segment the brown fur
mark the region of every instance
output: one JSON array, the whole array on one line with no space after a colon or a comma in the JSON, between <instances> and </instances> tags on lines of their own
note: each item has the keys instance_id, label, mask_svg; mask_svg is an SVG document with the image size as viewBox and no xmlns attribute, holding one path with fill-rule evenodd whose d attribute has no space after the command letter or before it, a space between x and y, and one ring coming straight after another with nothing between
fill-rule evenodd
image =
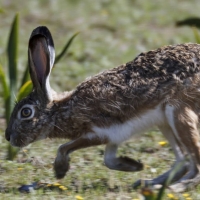
<instances>
[{"instance_id":1,"label":"brown fur","mask_svg":"<svg viewBox=\"0 0 200 200\"><path fill-rule=\"evenodd\" d=\"M199 75L195 74L200 71L200 62L198 56L200 49L200 45L194 44L183 44L185 45L170 46L164 47L157 50L141 54L132 61L110 70L105 71L87 80L79 85L72 93L61 99L54 102L55 104L53 109L58 111L56 124L58 127L62 127L63 131L56 129L60 134L56 133L56 137L68 137L73 138L88 132L92 124L99 126L108 126L115 123L122 123L129 119L137 116L138 114L154 107L161 102L164 104L168 102L178 103L183 98L193 102L198 94L199 97L200 94L196 86L200 84ZM194 63L193 59L199 62L198 63ZM66 107L68 106L67 111L66 113ZM50 136L53 137L54 133Z\"/></svg>"}]
</instances>

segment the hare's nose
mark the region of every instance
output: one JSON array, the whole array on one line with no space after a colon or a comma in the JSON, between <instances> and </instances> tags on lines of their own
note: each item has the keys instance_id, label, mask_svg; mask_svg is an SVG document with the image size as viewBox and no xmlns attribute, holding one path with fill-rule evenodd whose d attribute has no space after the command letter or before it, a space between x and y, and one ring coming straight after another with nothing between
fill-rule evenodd
<instances>
[{"instance_id":1,"label":"hare's nose","mask_svg":"<svg viewBox=\"0 0 200 200\"><path fill-rule=\"evenodd\" d=\"M5 132L5 137L7 141L10 141L10 134L7 128Z\"/></svg>"}]
</instances>

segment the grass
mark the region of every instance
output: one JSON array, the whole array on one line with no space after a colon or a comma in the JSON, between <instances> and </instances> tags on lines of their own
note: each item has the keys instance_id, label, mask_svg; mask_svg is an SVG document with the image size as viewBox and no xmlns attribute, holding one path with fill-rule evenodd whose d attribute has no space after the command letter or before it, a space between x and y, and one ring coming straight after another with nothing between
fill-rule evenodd
<instances>
[{"instance_id":1,"label":"grass","mask_svg":"<svg viewBox=\"0 0 200 200\"><path fill-rule=\"evenodd\" d=\"M111 68L131 60L138 54L143 51L151 50L164 45L188 42L196 42L191 28L186 27L178 28L174 27L175 21L191 16L199 16L200 5L198 0L168 1L154 0L156 1L138 0L128 0L124 1L118 0L113 1L109 0L96 1L88 0L83 1L77 0L69 0L49 1L45 0L37 1L26 1L20 0L16 1L0 0L0 24L1 28L0 35L0 62L3 66L7 66L6 59L6 47L10 25L16 12L20 13L19 52L19 75L23 72L26 65L27 57L27 44L31 32L37 25L44 25L48 26L52 33L54 40L57 53L60 52L64 42L72 35L76 32L81 31L70 48L69 54L53 69L51 80L53 88L58 91L70 90L87 77L95 74L102 70ZM61 184L69 188L62 192L55 190L36 190L29 194L22 194L18 192L18 188L22 185L31 183L37 181L48 183L53 183L57 182L54 177L52 166L58 146L67 141L59 140L48 140L35 143L20 151L17 158L12 162L5 160L7 143L4 138L5 122L2 115L3 111L3 103L2 96L0 96L0 172L1 176L0 187L0 199L76 199L77 194L85 199L136 199L140 193L140 190L131 190L130 185L139 178L152 178L167 170L173 162L174 158L171 149L168 145L162 147L158 142L165 140L159 132L153 131L143 134L141 138L133 139L122 146L119 153L139 159L145 163L146 167L142 172L132 173L126 173L108 170L103 164L103 146L82 150L75 152L71 155L71 169ZM200 193L200 186L188 193L192 199L199 199ZM187 199L181 194L173 194L179 199ZM167 195L170 191L166 191L165 199L171 199ZM19 84L22 76L19 76Z\"/></svg>"}]
</instances>

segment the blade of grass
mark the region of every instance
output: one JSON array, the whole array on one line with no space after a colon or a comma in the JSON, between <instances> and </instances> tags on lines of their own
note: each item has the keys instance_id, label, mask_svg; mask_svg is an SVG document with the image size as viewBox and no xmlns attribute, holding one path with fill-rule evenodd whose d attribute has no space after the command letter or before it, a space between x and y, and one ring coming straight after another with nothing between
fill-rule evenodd
<instances>
[{"instance_id":1,"label":"blade of grass","mask_svg":"<svg viewBox=\"0 0 200 200\"><path fill-rule=\"evenodd\" d=\"M6 12L2 9L4 8L0 8L0 13L4 13Z\"/></svg>"},{"instance_id":2,"label":"blade of grass","mask_svg":"<svg viewBox=\"0 0 200 200\"><path fill-rule=\"evenodd\" d=\"M164 195L166 187L170 184L174 177L174 176L178 171L178 169L179 171L181 167L183 167L185 160L181 162L174 168L174 169L170 174L168 178L160 190L159 190L156 200L162 200L162 198Z\"/></svg>"},{"instance_id":3,"label":"blade of grass","mask_svg":"<svg viewBox=\"0 0 200 200\"><path fill-rule=\"evenodd\" d=\"M6 108L5 110L6 116L7 125L8 123L9 119L14 106L16 88L17 84L17 64L18 40L18 32L19 20L19 16L20 15L16 14L13 21L11 28L9 37L8 42L7 48L8 64L8 70L10 87L9 94L7 101L5 102ZM17 154L17 152L20 150L17 148L15 148L8 144L7 151L7 159L9 160L13 160Z\"/></svg>"},{"instance_id":4,"label":"blade of grass","mask_svg":"<svg viewBox=\"0 0 200 200\"><path fill-rule=\"evenodd\" d=\"M19 16L20 15L16 14L13 21L9 37L7 51L8 58L9 72L9 76L11 92L15 92L16 91L17 75L17 65L18 41L18 32L19 20Z\"/></svg>"},{"instance_id":5,"label":"blade of grass","mask_svg":"<svg viewBox=\"0 0 200 200\"><path fill-rule=\"evenodd\" d=\"M32 81L27 81L20 89L18 93L17 100L19 101L28 95L32 90Z\"/></svg>"},{"instance_id":6,"label":"blade of grass","mask_svg":"<svg viewBox=\"0 0 200 200\"><path fill-rule=\"evenodd\" d=\"M4 107L5 105L6 110L5 108L5 113L6 121L8 122L10 115L10 109L9 105L10 99L10 91L7 80L6 79L6 75L4 71L2 66L0 64L0 79L2 83L3 89Z\"/></svg>"},{"instance_id":7,"label":"blade of grass","mask_svg":"<svg viewBox=\"0 0 200 200\"><path fill-rule=\"evenodd\" d=\"M196 41L199 45L200 43L200 36L196 27L193 27L193 31L195 38Z\"/></svg>"},{"instance_id":8,"label":"blade of grass","mask_svg":"<svg viewBox=\"0 0 200 200\"><path fill-rule=\"evenodd\" d=\"M55 63L54 64L58 63L58 62L64 55L67 51L74 39L79 33L78 31L77 33L76 33L69 39L67 43L64 47L60 54L57 55L55 59Z\"/></svg>"},{"instance_id":9,"label":"blade of grass","mask_svg":"<svg viewBox=\"0 0 200 200\"><path fill-rule=\"evenodd\" d=\"M30 79L29 75L29 71L28 64L27 62L26 68L24 72L23 77L21 83L21 87Z\"/></svg>"},{"instance_id":10,"label":"blade of grass","mask_svg":"<svg viewBox=\"0 0 200 200\"><path fill-rule=\"evenodd\" d=\"M3 90L3 94L4 102L6 102L8 97L9 97L9 89L8 84L6 79L6 75L1 64L0 65L0 79L2 84Z\"/></svg>"},{"instance_id":11,"label":"blade of grass","mask_svg":"<svg viewBox=\"0 0 200 200\"><path fill-rule=\"evenodd\" d=\"M11 28L9 37L8 42L7 50L8 62L8 70L10 85L10 94L8 99L6 103L6 109L7 123L12 110L14 106L14 102L15 100L14 96L16 91L17 79L17 60L18 42L18 32L19 20L19 16L20 15L16 14L13 21Z\"/></svg>"}]
</instances>

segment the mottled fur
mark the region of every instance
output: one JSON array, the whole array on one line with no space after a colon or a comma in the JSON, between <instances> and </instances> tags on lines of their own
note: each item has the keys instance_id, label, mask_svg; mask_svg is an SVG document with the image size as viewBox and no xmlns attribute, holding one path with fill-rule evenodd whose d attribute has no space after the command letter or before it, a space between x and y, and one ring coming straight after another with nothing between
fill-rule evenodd
<instances>
[{"instance_id":1,"label":"mottled fur","mask_svg":"<svg viewBox=\"0 0 200 200\"><path fill-rule=\"evenodd\" d=\"M154 108L157 104L162 103L163 107L167 103L172 103L178 106L181 99L193 102L198 94L200 97L200 85L199 74L196 73L200 71L200 45L194 44L183 44L185 45L170 46L164 47L157 50L141 54L132 61L110 70L105 71L95 76L88 79L82 83L70 94L60 100L54 101L55 110L58 110L58 115L56 124L60 127L66 128L66 130L60 133L60 137L70 137L73 139L82 134L87 133L91 126L93 125L105 127L116 123L122 123L129 119L136 117L149 109ZM74 130L68 128L72 123L74 128ZM67 134L65 133L72 130L72 133ZM199 84L199 88L195 86Z\"/></svg>"},{"instance_id":2,"label":"mottled fur","mask_svg":"<svg viewBox=\"0 0 200 200\"><path fill-rule=\"evenodd\" d=\"M185 163L174 176L172 182L177 181L179 182L171 187L173 189L179 187L178 191L183 191L199 183L200 165L200 157L199 134L197 128L199 122L200 94L200 45L196 44L183 44L172 46L166 46L153 51L146 52L139 55L132 61L101 73L88 79L77 86L75 90L58 94L51 89L49 83L49 77L51 69L53 65L54 55L53 41L49 32L45 27L39 27L33 31L29 43L29 57L30 73L34 88L32 93L16 105L11 117L10 122L6 131L6 137L13 145L22 147L39 139L48 138L68 138L72 140L59 148L57 157L54 166L57 178L63 178L69 168L69 153L79 149L102 144L106 144L105 158L105 165L111 169L126 171L137 171L143 169L143 164L130 158L116 156L118 145L138 132L141 132L155 125L158 126L173 148L176 158L175 166L170 170L162 175L151 181L146 181L145 184L163 184L173 170L179 163ZM23 108L27 112L31 112L29 116L23 116ZM185 159L186 154L190 160L190 168ZM138 180L134 186L138 186L142 183Z\"/></svg>"}]
</instances>

